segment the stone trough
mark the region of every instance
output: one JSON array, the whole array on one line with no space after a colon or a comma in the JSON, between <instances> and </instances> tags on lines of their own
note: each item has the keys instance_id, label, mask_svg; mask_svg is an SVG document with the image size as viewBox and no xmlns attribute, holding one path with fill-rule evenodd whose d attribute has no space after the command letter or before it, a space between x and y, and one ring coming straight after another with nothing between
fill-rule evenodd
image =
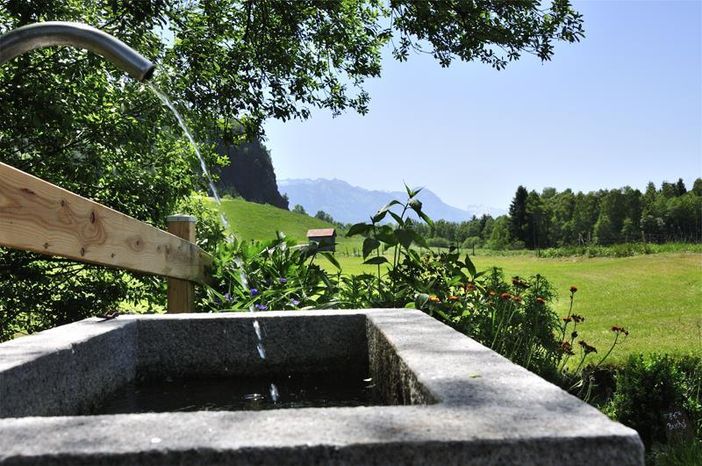
<instances>
[{"instance_id":1,"label":"stone trough","mask_svg":"<svg viewBox=\"0 0 702 466\"><path fill-rule=\"evenodd\" d=\"M331 311L121 316L113 320L90 319L0 344L0 464L141 464L284 465L315 464L556 465L643 465L643 446L635 431L611 421L594 408L417 310L361 310L357 311ZM102 415L85 415L113 392L138 377L164 378L182 376L275 376L280 374L352 370L367 369L374 381L383 406L303 408L256 411L203 411ZM264 331L267 359L258 358L253 320L257 319Z\"/></svg>"}]
</instances>

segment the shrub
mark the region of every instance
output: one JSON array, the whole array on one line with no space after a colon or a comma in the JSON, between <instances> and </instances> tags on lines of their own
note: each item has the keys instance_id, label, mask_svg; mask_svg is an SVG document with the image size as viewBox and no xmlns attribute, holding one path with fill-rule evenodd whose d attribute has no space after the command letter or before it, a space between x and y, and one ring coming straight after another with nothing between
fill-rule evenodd
<instances>
[{"instance_id":1,"label":"shrub","mask_svg":"<svg viewBox=\"0 0 702 466\"><path fill-rule=\"evenodd\" d=\"M623 243L606 246L601 245L565 246L557 248L548 248L541 251L539 256L548 258L578 256L593 257L628 257L638 255L644 255L668 252L681 253L689 252L694 253L702 252L702 245L690 243L667 243L663 244L641 243Z\"/></svg>"},{"instance_id":2,"label":"shrub","mask_svg":"<svg viewBox=\"0 0 702 466\"><path fill-rule=\"evenodd\" d=\"M616 389L613 399L604 407L604 411L613 418L637 430L647 448L650 449L656 444L666 443L665 414L676 409L684 410L690 418L698 437L702 436L702 401L700 397L702 388L702 358L689 356L678 358L668 355L653 354L646 358L642 355L632 355L616 375Z\"/></svg>"},{"instance_id":3,"label":"shrub","mask_svg":"<svg viewBox=\"0 0 702 466\"><path fill-rule=\"evenodd\" d=\"M480 237L476 236L473 236L466 238L462 244L462 247L466 249L471 248L477 248L482 246L483 245L483 241Z\"/></svg>"},{"instance_id":4,"label":"shrub","mask_svg":"<svg viewBox=\"0 0 702 466\"><path fill-rule=\"evenodd\" d=\"M515 241L514 241L509 245L509 249L514 250L522 250L526 248L526 246L524 242L519 240Z\"/></svg>"},{"instance_id":5,"label":"shrub","mask_svg":"<svg viewBox=\"0 0 702 466\"><path fill-rule=\"evenodd\" d=\"M562 354L557 334L560 329L558 317L549 304L555 295L550 284L543 276L537 275L524 279L515 276L510 281L506 281L501 270L494 267L489 273L474 272L457 286L451 286L456 280L453 276L444 282L447 290L438 296L439 301L428 299L426 304L422 307L462 332L524 367L552 380L558 379L557 368ZM446 267L470 268L468 256L463 262L452 258L447 254L442 260L453 260L455 265Z\"/></svg>"},{"instance_id":6,"label":"shrub","mask_svg":"<svg viewBox=\"0 0 702 466\"><path fill-rule=\"evenodd\" d=\"M274 240L267 242L240 242L234 239L219 245L214 256L214 275L217 285L207 290L207 296L203 303L204 308L217 311L238 310L300 309L307 307L323 308L335 305L337 290L335 282L331 280L327 272L314 262L318 254L325 257L338 267L338 262L327 252L318 252L317 244L293 245L280 231Z\"/></svg>"},{"instance_id":7,"label":"shrub","mask_svg":"<svg viewBox=\"0 0 702 466\"><path fill-rule=\"evenodd\" d=\"M702 465L702 442L696 439L686 441L677 442L667 445L662 445L653 449L651 453L647 455L647 459L646 463L658 466L698 466Z\"/></svg>"}]
</instances>

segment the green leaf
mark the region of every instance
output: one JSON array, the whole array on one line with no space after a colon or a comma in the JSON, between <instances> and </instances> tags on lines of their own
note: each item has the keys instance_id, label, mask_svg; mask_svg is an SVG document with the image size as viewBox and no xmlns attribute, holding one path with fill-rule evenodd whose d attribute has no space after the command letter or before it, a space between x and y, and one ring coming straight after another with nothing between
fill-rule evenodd
<instances>
[{"instance_id":1,"label":"green leaf","mask_svg":"<svg viewBox=\"0 0 702 466\"><path fill-rule=\"evenodd\" d=\"M401 216L391 211L390 210L390 214L398 225L399 226L404 227L405 223L405 222Z\"/></svg>"},{"instance_id":2,"label":"green leaf","mask_svg":"<svg viewBox=\"0 0 702 466\"><path fill-rule=\"evenodd\" d=\"M342 269L339 263L332 253L328 252L322 252L321 255L327 259L337 270L341 270ZM327 275L323 275L324 278Z\"/></svg>"},{"instance_id":3,"label":"green leaf","mask_svg":"<svg viewBox=\"0 0 702 466\"><path fill-rule=\"evenodd\" d=\"M396 200L393 200L391 201L378 211L378 213L385 212L389 211L392 206L397 205L401 205L401 203L400 202Z\"/></svg>"},{"instance_id":4,"label":"green leaf","mask_svg":"<svg viewBox=\"0 0 702 466\"><path fill-rule=\"evenodd\" d=\"M433 220L424 213L425 212L420 211L416 211L416 212L425 223L429 225L432 229L434 228L434 224Z\"/></svg>"},{"instance_id":5,"label":"green leaf","mask_svg":"<svg viewBox=\"0 0 702 466\"><path fill-rule=\"evenodd\" d=\"M477 271L475 266L472 261L468 255L466 255L465 261L465 265L469 272L472 277L475 277Z\"/></svg>"},{"instance_id":6,"label":"green leaf","mask_svg":"<svg viewBox=\"0 0 702 466\"><path fill-rule=\"evenodd\" d=\"M378 248L380 246L380 242L377 240L373 238L366 238L363 243L362 250L364 259L374 250Z\"/></svg>"},{"instance_id":7,"label":"green leaf","mask_svg":"<svg viewBox=\"0 0 702 466\"><path fill-rule=\"evenodd\" d=\"M412 236L414 242L421 247L428 249L429 248L428 244L423 236L416 232L412 230L409 230Z\"/></svg>"},{"instance_id":8,"label":"green leaf","mask_svg":"<svg viewBox=\"0 0 702 466\"><path fill-rule=\"evenodd\" d=\"M423 205L423 203L418 199L414 198L412 199L411 199L408 205L412 209L417 213L421 212Z\"/></svg>"},{"instance_id":9,"label":"green leaf","mask_svg":"<svg viewBox=\"0 0 702 466\"><path fill-rule=\"evenodd\" d=\"M390 228L387 230L376 231L375 237L383 243L387 249L388 248L396 245L399 241L395 234L394 230Z\"/></svg>"},{"instance_id":10,"label":"green leaf","mask_svg":"<svg viewBox=\"0 0 702 466\"><path fill-rule=\"evenodd\" d=\"M374 224L379 222L383 220L387 213L387 211L379 211L372 217L371 218L371 219Z\"/></svg>"},{"instance_id":11,"label":"green leaf","mask_svg":"<svg viewBox=\"0 0 702 466\"><path fill-rule=\"evenodd\" d=\"M395 235L401 245L405 248L409 248L412 243L414 238L412 232L405 229L399 228L395 230Z\"/></svg>"},{"instance_id":12,"label":"green leaf","mask_svg":"<svg viewBox=\"0 0 702 466\"><path fill-rule=\"evenodd\" d=\"M349 237L359 235L363 235L372 229L372 225L363 222L352 225L345 236Z\"/></svg>"},{"instance_id":13,"label":"green leaf","mask_svg":"<svg viewBox=\"0 0 702 466\"><path fill-rule=\"evenodd\" d=\"M424 188L415 188L413 189L408 187L407 183L403 183L407 193L409 199L413 198L419 194L423 189Z\"/></svg>"},{"instance_id":14,"label":"green leaf","mask_svg":"<svg viewBox=\"0 0 702 466\"><path fill-rule=\"evenodd\" d=\"M363 264L372 265L380 265L389 262L387 258L384 256L375 256L364 261Z\"/></svg>"}]
</instances>

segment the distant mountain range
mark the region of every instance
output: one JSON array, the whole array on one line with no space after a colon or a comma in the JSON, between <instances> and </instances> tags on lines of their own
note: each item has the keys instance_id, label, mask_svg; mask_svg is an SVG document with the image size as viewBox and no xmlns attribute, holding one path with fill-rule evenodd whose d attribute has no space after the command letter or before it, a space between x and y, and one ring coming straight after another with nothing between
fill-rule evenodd
<instances>
[{"instance_id":1,"label":"distant mountain range","mask_svg":"<svg viewBox=\"0 0 702 466\"><path fill-rule=\"evenodd\" d=\"M351 185L344 181L336 179L287 179L277 181L280 192L288 196L290 209L297 204L302 205L310 216L321 210L329 214L337 221L345 223L354 223L368 220L371 215L390 201L394 199L402 200L406 199L406 193L401 191L385 191L369 190ZM470 210L457 208L444 203L436 194L425 188L419 195L424 207L424 211L434 220L440 219L457 222L468 220L474 215L481 215L485 213L496 213L499 209L487 209L481 206L470 206Z\"/></svg>"}]
</instances>

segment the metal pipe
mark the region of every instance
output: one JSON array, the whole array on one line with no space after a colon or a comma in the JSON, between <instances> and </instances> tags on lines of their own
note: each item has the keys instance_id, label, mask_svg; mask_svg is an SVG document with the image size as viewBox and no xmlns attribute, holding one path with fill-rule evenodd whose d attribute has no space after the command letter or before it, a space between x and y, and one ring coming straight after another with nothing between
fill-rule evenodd
<instances>
[{"instance_id":1,"label":"metal pipe","mask_svg":"<svg viewBox=\"0 0 702 466\"><path fill-rule=\"evenodd\" d=\"M87 49L107 59L138 81L144 81L151 77L156 66L133 49L118 39L104 32L90 26L81 23L65 22L44 22L27 25L8 32L0 36L0 65L16 57L34 49L53 46L70 46Z\"/></svg>"}]
</instances>

